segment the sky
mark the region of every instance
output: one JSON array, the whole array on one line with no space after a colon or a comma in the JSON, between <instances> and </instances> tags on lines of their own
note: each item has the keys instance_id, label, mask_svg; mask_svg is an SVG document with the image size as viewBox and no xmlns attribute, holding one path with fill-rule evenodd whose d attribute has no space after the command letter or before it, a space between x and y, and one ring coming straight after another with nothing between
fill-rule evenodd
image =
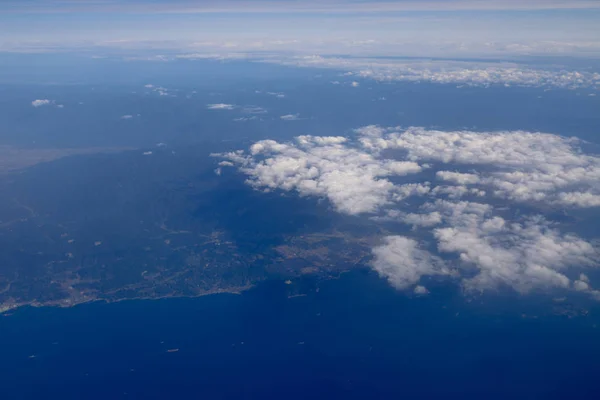
<instances>
[{"instance_id":1,"label":"sky","mask_svg":"<svg viewBox=\"0 0 600 400\"><path fill-rule=\"evenodd\" d=\"M5 0L0 3L0 51L49 51L111 49L164 49L182 51L207 50L248 51L288 51L304 53L389 54L443 55L512 54L562 54L587 56L600 54L600 0L502 0L410 0L388 1L338 0L313 1L285 0L274 1L208 0L97 0L83 1L61 0Z\"/></svg>"}]
</instances>

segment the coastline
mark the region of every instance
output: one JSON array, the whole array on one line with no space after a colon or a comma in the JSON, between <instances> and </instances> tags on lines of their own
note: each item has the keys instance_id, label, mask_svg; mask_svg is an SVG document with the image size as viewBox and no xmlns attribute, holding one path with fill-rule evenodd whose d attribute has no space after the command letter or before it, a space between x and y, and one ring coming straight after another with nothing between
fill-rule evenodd
<instances>
[{"instance_id":1,"label":"coastline","mask_svg":"<svg viewBox=\"0 0 600 400\"><path fill-rule=\"evenodd\" d=\"M198 298L211 295L224 294L241 295L242 293L255 287L256 284L228 289L220 289L209 291L196 295L169 295L154 297L143 297L145 296L127 298L113 299L115 300L101 298L89 299L78 302L70 302L66 304L63 302L53 302L43 303L35 302L5 305L4 304L0 305L0 316L8 316L7 313L26 307L41 308L61 308L65 309L74 307L85 304L100 303L110 304L128 301L143 300L147 301L167 299L186 298Z\"/></svg>"}]
</instances>

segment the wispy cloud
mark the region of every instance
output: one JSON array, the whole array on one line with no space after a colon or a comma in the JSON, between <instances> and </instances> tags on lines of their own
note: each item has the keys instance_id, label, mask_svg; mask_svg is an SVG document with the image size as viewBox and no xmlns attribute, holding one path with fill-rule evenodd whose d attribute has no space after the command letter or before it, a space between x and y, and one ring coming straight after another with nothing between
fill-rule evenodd
<instances>
[{"instance_id":1,"label":"wispy cloud","mask_svg":"<svg viewBox=\"0 0 600 400\"><path fill-rule=\"evenodd\" d=\"M236 106L231 104L219 103L215 103L217 104L209 104L207 105L207 109L212 110L232 110L237 107Z\"/></svg>"},{"instance_id":2,"label":"wispy cloud","mask_svg":"<svg viewBox=\"0 0 600 400\"><path fill-rule=\"evenodd\" d=\"M299 114L286 114L288 115L284 115L280 116L280 119L286 121L295 121L300 119L300 118Z\"/></svg>"},{"instance_id":3,"label":"wispy cloud","mask_svg":"<svg viewBox=\"0 0 600 400\"><path fill-rule=\"evenodd\" d=\"M242 107L241 111L244 113L249 114L265 114L269 112L264 108L259 106L255 106L249 105L250 106L246 106Z\"/></svg>"}]
</instances>

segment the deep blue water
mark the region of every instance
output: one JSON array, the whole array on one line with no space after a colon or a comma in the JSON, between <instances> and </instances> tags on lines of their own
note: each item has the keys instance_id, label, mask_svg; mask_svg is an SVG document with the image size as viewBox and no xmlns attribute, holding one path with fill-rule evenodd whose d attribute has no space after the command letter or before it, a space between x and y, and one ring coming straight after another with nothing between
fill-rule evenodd
<instances>
[{"instance_id":1,"label":"deep blue water","mask_svg":"<svg viewBox=\"0 0 600 400\"><path fill-rule=\"evenodd\" d=\"M548 316L537 318L524 318L519 307L525 299L499 300L494 303L467 302L461 294L442 290L422 298L409 297L395 291L373 273L355 272L319 285L320 289L302 297L287 298L289 287L280 282L269 282L241 295L216 295L193 299L177 299L128 301L114 304L93 303L68 309L26 308L0 319L0 399L214 399L237 398L277 399L324 398L434 398L521 399L598 398L597 378L600 374L600 328L595 327L598 311L594 308L587 317Z\"/></svg>"}]
</instances>

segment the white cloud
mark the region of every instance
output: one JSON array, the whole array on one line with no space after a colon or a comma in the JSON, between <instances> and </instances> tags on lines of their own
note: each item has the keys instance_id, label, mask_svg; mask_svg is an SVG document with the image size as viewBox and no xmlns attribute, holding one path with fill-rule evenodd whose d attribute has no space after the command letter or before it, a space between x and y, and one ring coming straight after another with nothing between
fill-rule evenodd
<instances>
[{"instance_id":1,"label":"white cloud","mask_svg":"<svg viewBox=\"0 0 600 400\"><path fill-rule=\"evenodd\" d=\"M437 178L442 180L451 182L459 185L463 185L476 184L480 182L480 178L477 174L467 173L462 173L447 171L439 171L435 174Z\"/></svg>"},{"instance_id":2,"label":"white cloud","mask_svg":"<svg viewBox=\"0 0 600 400\"><path fill-rule=\"evenodd\" d=\"M429 213L421 214L412 213L402 214L398 215L398 219L407 224L412 225L416 227L429 227L437 225L441 223L442 219L441 214L437 211Z\"/></svg>"},{"instance_id":3,"label":"white cloud","mask_svg":"<svg viewBox=\"0 0 600 400\"><path fill-rule=\"evenodd\" d=\"M419 244L413 239L402 236L389 236L384 239L384 244L373 248L374 258L372 262L372 266L381 276L386 278L395 287L399 289L405 289L413 286L418 283L422 276L445 275L449 275L450 271L446 267L441 259L420 248Z\"/></svg>"},{"instance_id":4,"label":"white cloud","mask_svg":"<svg viewBox=\"0 0 600 400\"><path fill-rule=\"evenodd\" d=\"M600 89L600 73L574 70L565 68L543 68L514 63L454 61L406 60L395 60L376 58L357 58L326 57L319 55L299 55L292 57L284 57L264 59L259 61L302 67L319 68L328 68L349 71L346 75L383 81L427 82L442 84L453 84L471 86L488 86L493 85L539 87L555 87L568 89L583 88ZM350 85L359 84L355 80Z\"/></svg>"},{"instance_id":5,"label":"white cloud","mask_svg":"<svg viewBox=\"0 0 600 400\"><path fill-rule=\"evenodd\" d=\"M155 92L156 93L160 96L166 96L175 97L175 95L171 93L170 94L171 90L161 86L157 86L152 84L148 84L144 85L144 88L149 89L150 89L151 92ZM168 61L168 59L166 59L162 56L157 56L161 58L161 61Z\"/></svg>"},{"instance_id":6,"label":"white cloud","mask_svg":"<svg viewBox=\"0 0 600 400\"><path fill-rule=\"evenodd\" d=\"M271 140L264 140L251 145L249 157L238 152L221 155L230 161L242 165L242 170L249 175L248 183L256 188L294 190L303 195L321 196L328 198L339 211L351 214L377 211L381 206L391 203L396 198L404 198L416 192L424 191L421 185L396 186L385 177L412 174L420 171L418 164L413 162L399 162L391 160L383 163L367 152L345 146L346 137L316 137L307 135L298 137L295 143L281 143Z\"/></svg>"},{"instance_id":7,"label":"white cloud","mask_svg":"<svg viewBox=\"0 0 600 400\"><path fill-rule=\"evenodd\" d=\"M181 54L176 56L177 59L187 59L191 60L200 59L209 59L222 61L231 60L241 60L251 57L245 53L193 53L191 54ZM222 47L227 47L226 45Z\"/></svg>"},{"instance_id":8,"label":"white cloud","mask_svg":"<svg viewBox=\"0 0 600 400\"><path fill-rule=\"evenodd\" d=\"M268 111L265 109L261 107L257 106L244 106L241 111L244 113L249 114L266 114Z\"/></svg>"},{"instance_id":9,"label":"white cloud","mask_svg":"<svg viewBox=\"0 0 600 400\"><path fill-rule=\"evenodd\" d=\"M356 138L300 136L293 142L283 143L265 139L252 145L248 153L240 151L217 155L227 160L219 166L235 165L248 176L247 183L257 189L293 191L303 195L327 198L337 211L349 214L368 214L376 221L397 221L413 226L414 234L427 232L431 240L429 249L437 249L438 255L434 254L413 238L394 235L385 238L383 244L374 248L373 267L396 287L404 289L419 286L421 277L447 275L460 277L465 290L485 290L509 287L523 294L533 290L557 288L581 291L600 299L600 294L584 279L572 279L572 272L596 266L599 259L598 250L589 242L569 233L561 233L560 225L539 216L548 205L574 208L600 206L600 157L581 152L578 140L549 134L514 131L508 132L434 131L417 128L400 129L366 126L356 130ZM506 211L523 202L539 212L519 214ZM414 181L424 171L435 172L435 182ZM424 200L418 207L405 199L416 196ZM456 256L445 262L438 256L444 254ZM400 178L412 174L410 184ZM466 169L478 172L454 172ZM484 202L493 197L492 204Z\"/></svg>"},{"instance_id":10,"label":"white cloud","mask_svg":"<svg viewBox=\"0 0 600 400\"><path fill-rule=\"evenodd\" d=\"M277 98L284 98L287 96L283 93L279 92L266 92L267 95L273 96Z\"/></svg>"},{"instance_id":11,"label":"white cloud","mask_svg":"<svg viewBox=\"0 0 600 400\"><path fill-rule=\"evenodd\" d=\"M257 52L252 43L241 41L237 44L246 51L230 53L231 41L192 43L192 47L200 46L205 52L184 53L172 56L158 56L161 61L169 61L181 59L246 60L253 62L268 63L307 68L327 68L344 72L343 76L353 78L345 81L335 80L331 84L344 83L355 87L360 85L358 78L372 79L379 81L397 81L419 83L453 84L458 87L471 86L487 87L493 85L572 89L587 88L600 91L600 73L565 65L549 64L531 64L503 61L493 61L493 58L509 60L513 57L500 57L518 55L529 56L537 54L546 56L550 54L583 54L587 57L592 54L600 54L600 41L590 41L562 42L552 41L521 43L510 43L491 41L467 43L463 41L434 41L430 43L421 41L413 43L395 40L384 42L377 41L370 43L378 46L365 53L356 53L357 47L352 44L356 42L336 39L329 41L317 40L291 41L293 47L282 53L280 44L275 44L270 53ZM167 88L145 85L150 89L162 95L169 95ZM400 54L413 55L414 59L396 59L382 56ZM468 61L467 59L477 55L492 61ZM285 97L284 93L272 92L261 92L278 97ZM448 59L442 60L430 60L434 53ZM353 53L354 57L335 56L341 54Z\"/></svg>"},{"instance_id":12,"label":"white cloud","mask_svg":"<svg viewBox=\"0 0 600 400\"><path fill-rule=\"evenodd\" d=\"M286 114L288 115L284 115L280 116L280 119L286 121L295 121L300 119L299 114Z\"/></svg>"},{"instance_id":13,"label":"white cloud","mask_svg":"<svg viewBox=\"0 0 600 400\"><path fill-rule=\"evenodd\" d=\"M133 115L125 115L121 116L121 119L125 120L130 119L134 118L133 117Z\"/></svg>"},{"instance_id":14,"label":"white cloud","mask_svg":"<svg viewBox=\"0 0 600 400\"><path fill-rule=\"evenodd\" d=\"M418 295L425 295L429 293L429 290L425 287L420 285L416 285L414 289L414 293Z\"/></svg>"},{"instance_id":15,"label":"white cloud","mask_svg":"<svg viewBox=\"0 0 600 400\"><path fill-rule=\"evenodd\" d=\"M214 104L208 104L207 107L210 110L232 110L237 106L230 104L221 103L218 103Z\"/></svg>"},{"instance_id":16,"label":"white cloud","mask_svg":"<svg viewBox=\"0 0 600 400\"><path fill-rule=\"evenodd\" d=\"M552 287L569 288L570 280L564 273L569 266L586 267L594 265L597 259L597 250L589 243L571 234L562 234L547 221L540 217L531 217L518 221L508 221L501 217L493 215L493 208L488 205L465 202L456 203L440 200L426 206L442 211L445 226L433 230L440 253L454 253L459 256L460 261L459 265L466 269L476 267L477 275L463 280L465 288L473 290L495 289L503 286L510 287L522 293L526 293L535 288L548 288Z\"/></svg>"},{"instance_id":17,"label":"white cloud","mask_svg":"<svg viewBox=\"0 0 600 400\"><path fill-rule=\"evenodd\" d=\"M31 102L32 106L37 108L42 106L49 105L54 103L54 101L46 99L37 99Z\"/></svg>"},{"instance_id":18,"label":"white cloud","mask_svg":"<svg viewBox=\"0 0 600 400\"><path fill-rule=\"evenodd\" d=\"M437 171L436 178L462 185L480 184L482 189L489 188L494 196L524 202L534 201L565 206L592 207L600 205L600 157L581 153L578 140L549 134L518 131L504 132L478 132L464 131L448 132L411 128L403 131L395 128L365 127L357 131L361 136L360 140L363 147L373 151L381 151L387 149L400 149L406 151L408 160L420 162L436 162L444 164L457 164L465 166L486 166L480 174L468 174L445 171ZM457 186L453 188L439 188L439 192L451 193L457 198L469 193L465 186Z\"/></svg>"}]
</instances>

